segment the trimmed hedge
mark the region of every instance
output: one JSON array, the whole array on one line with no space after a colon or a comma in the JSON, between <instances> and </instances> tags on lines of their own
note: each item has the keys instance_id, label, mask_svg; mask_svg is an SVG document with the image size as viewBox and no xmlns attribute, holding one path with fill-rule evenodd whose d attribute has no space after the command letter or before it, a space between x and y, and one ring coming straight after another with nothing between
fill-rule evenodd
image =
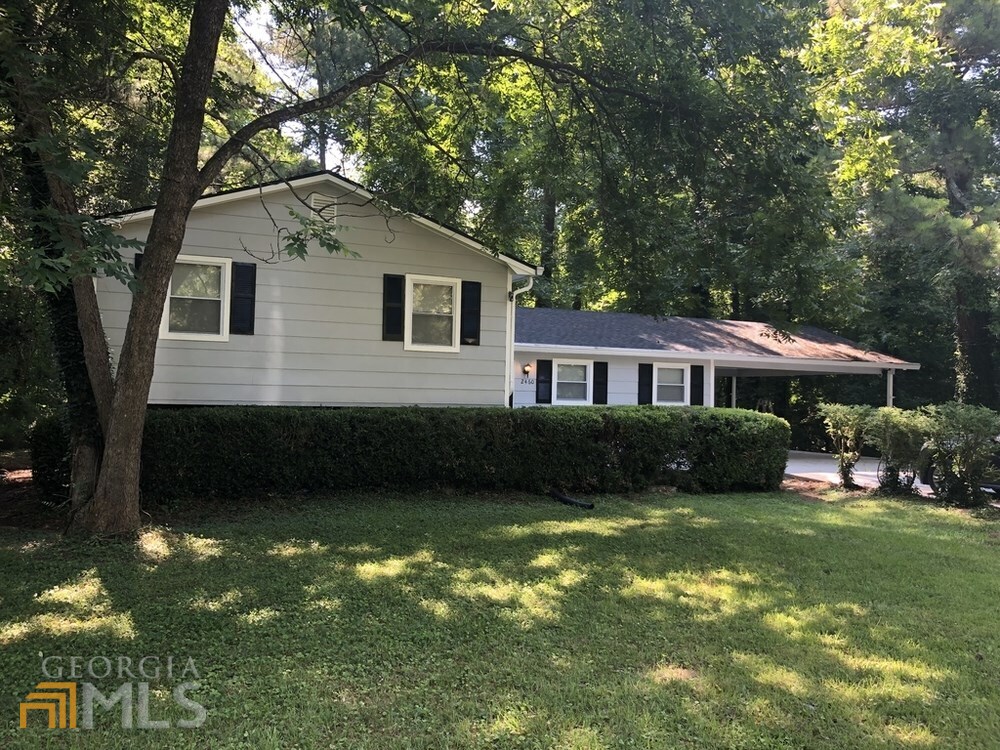
<instances>
[{"instance_id":1,"label":"trimmed hedge","mask_svg":"<svg viewBox=\"0 0 1000 750\"><path fill-rule=\"evenodd\" d=\"M771 415L735 409L639 407L487 408L350 408L216 407L149 410L144 437L141 486L145 500L168 501L177 497L243 497L267 493L324 492L348 489L421 490L425 489L611 492L638 490L659 482L691 492L762 491L777 489L783 477L790 437L789 424ZM65 433L40 422L33 451L35 472L41 487L66 485L64 462Z\"/></svg>"}]
</instances>

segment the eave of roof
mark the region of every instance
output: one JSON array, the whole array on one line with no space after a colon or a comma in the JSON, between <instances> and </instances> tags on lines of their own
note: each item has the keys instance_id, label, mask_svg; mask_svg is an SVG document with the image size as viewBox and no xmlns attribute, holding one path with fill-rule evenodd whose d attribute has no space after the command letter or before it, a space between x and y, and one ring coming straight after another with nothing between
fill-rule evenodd
<instances>
[{"instance_id":1,"label":"eave of roof","mask_svg":"<svg viewBox=\"0 0 1000 750\"><path fill-rule=\"evenodd\" d=\"M754 339L764 335L768 328L765 324L752 322L685 318L659 318L624 313L518 308L515 326L515 349L527 352L544 352L573 356L628 356L658 359L715 360L718 366L754 369L771 368L809 372L879 372L886 369L917 370L920 365L876 352L865 351L851 341L814 327L804 327L787 342L771 337L762 343Z\"/></svg>"},{"instance_id":2,"label":"eave of roof","mask_svg":"<svg viewBox=\"0 0 1000 750\"><path fill-rule=\"evenodd\" d=\"M920 364L898 360L891 362L864 360L844 360L758 355L739 355L724 351L706 352L695 352L665 349L641 349L552 345L548 344L528 344L515 341L515 351L538 354L545 353L570 357L583 357L594 359L603 356L633 357L647 360L707 362L714 361L718 368L774 370L818 374L842 372L847 373L878 373L888 370L920 370Z\"/></svg>"},{"instance_id":3,"label":"eave of roof","mask_svg":"<svg viewBox=\"0 0 1000 750\"><path fill-rule=\"evenodd\" d=\"M367 201L376 200L376 196L358 183L330 171L319 171L303 175L240 188L236 188L204 196L195 203L193 211L243 199L251 195L266 196L292 188L297 189L325 183L334 185ZM515 274L526 276L540 276L543 270L506 254L492 252L476 239L458 229L440 223L424 215L413 212L400 212L400 216L447 238L456 241L470 249L508 266ZM147 206L102 217L123 224L152 218L156 206Z\"/></svg>"}]
</instances>

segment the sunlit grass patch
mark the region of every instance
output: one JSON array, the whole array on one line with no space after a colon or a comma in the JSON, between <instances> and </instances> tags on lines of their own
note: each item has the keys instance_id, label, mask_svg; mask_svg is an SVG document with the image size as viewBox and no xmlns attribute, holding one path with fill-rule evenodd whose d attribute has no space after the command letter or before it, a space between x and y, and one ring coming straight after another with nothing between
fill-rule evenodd
<instances>
[{"instance_id":1,"label":"sunlit grass patch","mask_svg":"<svg viewBox=\"0 0 1000 750\"><path fill-rule=\"evenodd\" d=\"M223 553L223 546L219 539L202 537L195 534L183 533L163 528L145 528L140 534L136 544L140 557L151 563L161 563L177 555L189 560L202 561L220 557Z\"/></svg>"},{"instance_id":2,"label":"sunlit grass patch","mask_svg":"<svg viewBox=\"0 0 1000 750\"><path fill-rule=\"evenodd\" d=\"M231 588L215 596L208 596L201 593L190 600L189 607L196 610L201 610L209 612L220 612L226 609L230 609L237 605L243 599L244 593L241 589Z\"/></svg>"},{"instance_id":3,"label":"sunlit grass patch","mask_svg":"<svg viewBox=\"0 0 1000 750\"><path fill-rule=\"evenodd\" d=\"M276 557L285 558L292 558L304 555L310 555L325 554L329 552L329 547L314 540L307 542L296 540L288 540L274 545L269 552Z\"/></svg>"},{"instance_id":4,"label":"sunlit grass patch","mask_svg":"<svg viewBox=\"0 0 1000 750\"><path fill-rule=\"evenodd\" d=\"M525 525L516 524L492 530L491 535L512 539L517 539L532 536L546 536L561 537L573 535L591 535L603 537L619 536L632 529L639 528L643 529L655 526L662 526L668 522L664 518L601 518L597 517L565 521L547 521Z\"/></svg>"},{"instance_id":5,"label":"sunlit grass patch","mask_svg":"<svg viewBox=\"0 0 1000 750\"><path fill-rule=\"evenodd\" d=\"M488 567L476 569L463 569L455 572L452 590L456 595L475 600L483 600L509 606L508 614L516 621L528 627L536 620L555 621L560 615L560 600L564 598L570 588L577 585L585 579L585 573L571 569L560 570L554 575L541 580L526 581L509 578Z\"/></svg>"},{"instance_id":6,"label":"sunlit grass patch","mask_svg":"<svg viewBox=\"0 0 1000 750\"><path fill-rule=\"evenodd\" d=\"M37 594L34 600L35 613L20 619L0 623L0 645L4 646L39 634L62 637L85 633L104 634L119 639L130 639L135 637L134 623L129 612L116 611L96 569L92 568L83 571L77 576Z\"/></svg>"},{"instance_id":7,"label":"sunlit grass patch","mask_svg":"<svg viewBox=\"0 0 1000 750\"><path fill-rule=\"evenodd\" d=\"M673 602L700 612L697 616L699 620L728 616L743 610L760 610L773 604L774 595L772 587L759 585L760 579L754 574L723 569L700 573L679 571L661 578L649 578L637 575L631 576L621 592L626 597L647 597L666 602Z\"/></svg>"},{"instance_id":8,"label":"sunlit grass patch","mask_svg":"<svg viewBox=\"0 0 1000 750\"><path fill-rule=\"evenodd\" d=\"M372 581L380 579L395 579L419 572L420 569L434 563L434 554L428 550L420 550L410 555L393 557L380 560L375 560L357 564L355 568L356 573L359 578L366 581Z\"/></svg>"}]
</instances>

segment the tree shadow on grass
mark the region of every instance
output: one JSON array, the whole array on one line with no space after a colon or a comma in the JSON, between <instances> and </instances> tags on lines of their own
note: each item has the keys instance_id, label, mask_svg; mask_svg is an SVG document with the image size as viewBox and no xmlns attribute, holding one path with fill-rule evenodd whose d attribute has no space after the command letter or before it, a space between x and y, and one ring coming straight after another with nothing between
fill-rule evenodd
<instances>
[{"instance_id":1,"label":"tree shadow on grass","mask_svg":"<svg viewBox=\"0 0 1000 750\"><path fill-rule=\"evenodd\" d=\"M997 687L990 670L942 635L960 626L986 638L987 612L971 597L987 583L978 577L956 589L945 574L920 581L906 571L946 555L960 568L974 563L975 552L946 537L930 546L913 528L842 516L843 511L761 497L748 500L675 497L642 504L607 499L589 515L556 506L361 497L311 505L299 512L200 527L197 531L150 530L136 552L110 547L25 551L12 596L3 596L1 622L10 630L3 651L16 655L15 666L29 663L37 652L191 656L200 668L209 723L179 741L220 746L459 747L917 747L953 744L963 723L980 729L964 730L963 747L975 747L996 719ZM41 617L117 618L118 628L49 629L29 626ZM103 747L102 738L79 733L72 742ZM152 736L129 737L133 746L160 746ZM987 572L1000 573L995 553Z\"/></svg>"}]
</instances>

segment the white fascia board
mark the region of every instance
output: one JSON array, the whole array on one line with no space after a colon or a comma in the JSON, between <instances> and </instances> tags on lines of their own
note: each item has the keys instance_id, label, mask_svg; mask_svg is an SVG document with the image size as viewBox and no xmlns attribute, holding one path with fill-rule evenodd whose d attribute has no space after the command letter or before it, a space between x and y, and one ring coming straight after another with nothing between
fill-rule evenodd
<instances>
[{"instance_id":1,"label":"white fascia board","mask_svg":"<svg viewBox=\"0 0 1000 750\"><path fill-rule=\"evenodd\" d=\"M668 361L686 360L691 361L705 361L714 360L716 368L765 369L789 370L832 373L837 372L861 374L878 374L886 370L918 370L921 364L908 362L889 363L869 361L835 360L773 356L736 355L725 352L701 352L572 346L519 343L515 342L515 350L528 353L551 352L556 356L569 355L587 356L593 358L601 356L619 356Z\"/></svg>"},{"instance_id":2,"label":"white fascia board","mask_svg":"<svg viewBox=\"0 0 1000 750\"><path fill-rule=\"evenodd\" d=\"M367 201L378 200L373 194L358 185L342 180L331 174L324 173L300 178L291 178L286 181L259 187L249 187L222 194L203 197L196 202L192 210L196 210L220 205L254 196L266 196L291 189L306 188L325 183L330 184L350 195L356 195ZM501 254L495 254L474 240L424 217L415 214L400 212L399 215L419 225L448 238L509 268L517 274L532 276L540 276L542 270ZM121 225L151 218L155 209L151 208L111 218L107 222L117 225Z\"/></svg>"},{"instance_id":3,"label":"white fascia board","mask_svg":"<svg viewBox=\"0 0 1000 750\"><path fill-rule=\"evenodd\" d=\"M281 182L259 187L251 187L236 190L217 195L210 195L198 199L191 210L196 210L245 199L254 195L265 196L288 190L290 185L295 188L306 187L325 182L333 182L337 187L358 194L366 195L366 191L336 179L331 175L320 174L302 178L294 178L286 182ZM118 224L125 224L151 218L156 208L150 208L139 211L109 218L108 221Z\"/></svg>"}]
</instances>

